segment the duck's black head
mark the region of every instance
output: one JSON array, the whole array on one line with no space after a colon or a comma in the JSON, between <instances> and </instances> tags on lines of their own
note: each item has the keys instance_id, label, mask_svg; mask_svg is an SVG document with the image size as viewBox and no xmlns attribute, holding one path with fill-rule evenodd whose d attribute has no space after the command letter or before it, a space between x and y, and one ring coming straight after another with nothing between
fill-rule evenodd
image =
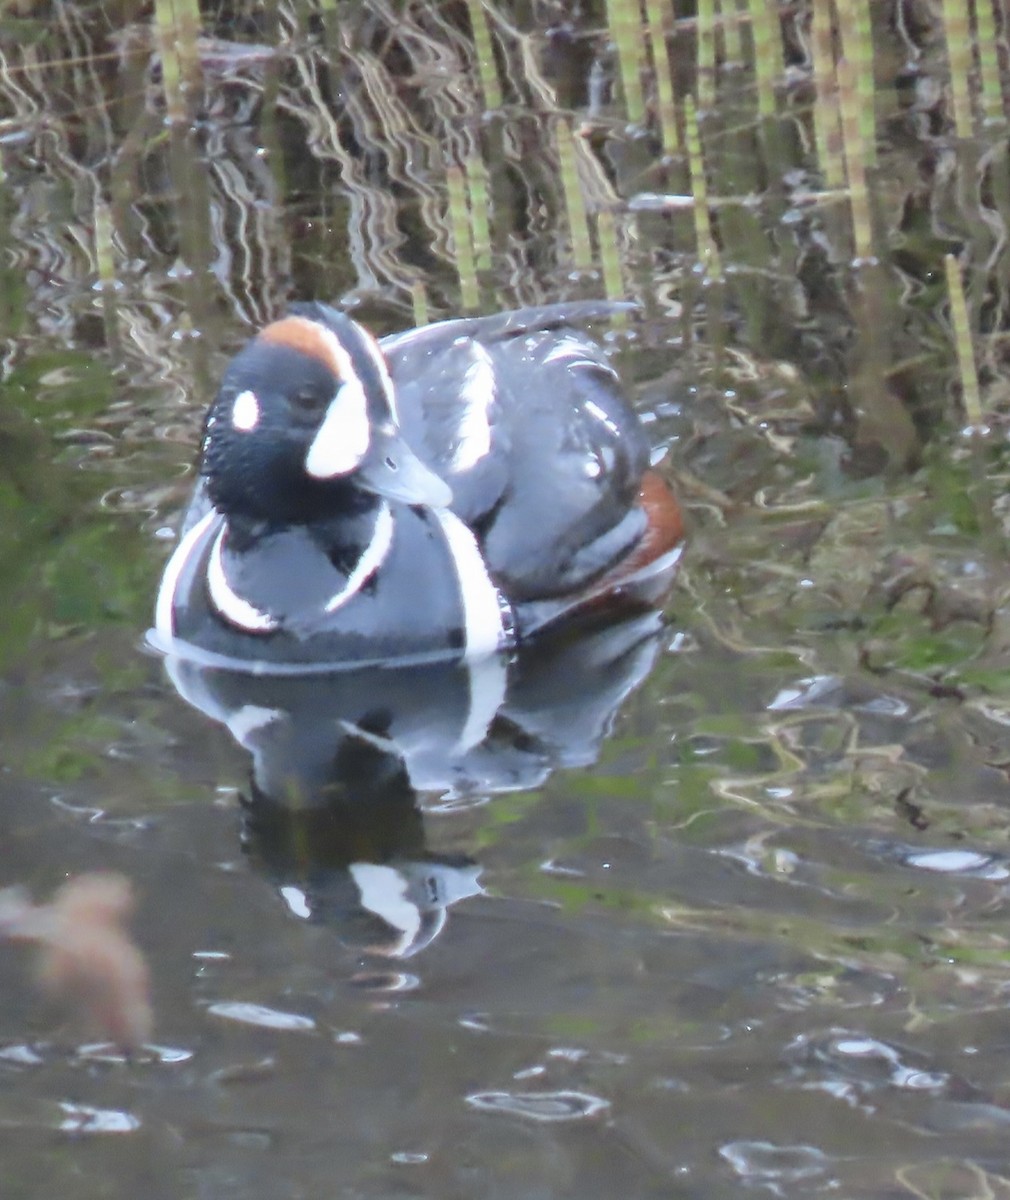
<instances>
[{"instance_id":1,"label":"duck's black head","mask_svg":"<svg viewBox=\"0 0 1010 1200\"><path fill-rule=\"evenodd\" d=\"M201 466L213 504L229 516L280 525L323 520L360 507L370 493L418 505L447 506L452 499L449 487L418 460L399 435L394 389L381 350L373 338L353 321L325 305L299 305L291 314L264 328L231 362L205 422Z\"/></svg>"}]
</instances>

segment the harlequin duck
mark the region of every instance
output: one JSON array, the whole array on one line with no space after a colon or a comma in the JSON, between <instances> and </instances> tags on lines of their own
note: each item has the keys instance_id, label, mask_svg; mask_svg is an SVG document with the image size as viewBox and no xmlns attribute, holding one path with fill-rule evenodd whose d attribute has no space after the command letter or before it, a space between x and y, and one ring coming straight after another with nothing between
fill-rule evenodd
<instances>
[{"instance_id":1,"label":"harlequin duck","mask_svg":"<svg viewBox=\"0 0 1010 1200\"><path fill-rule=\"evenodd\" d=\"M447 320L376 341L352 319L321 303L297 305L248 343L231 362L204 424L200 478L178 545L165 570L157 602L155 641L171 653L217 665L269 672L458 658L471 662L527 639L571 612L667 579L679 551L681 519L670 490L649 467L649 443L602 349L572 325L610 315L618 305L592 301L532 308L482 318Z\"/></svg>"}]
</instances>

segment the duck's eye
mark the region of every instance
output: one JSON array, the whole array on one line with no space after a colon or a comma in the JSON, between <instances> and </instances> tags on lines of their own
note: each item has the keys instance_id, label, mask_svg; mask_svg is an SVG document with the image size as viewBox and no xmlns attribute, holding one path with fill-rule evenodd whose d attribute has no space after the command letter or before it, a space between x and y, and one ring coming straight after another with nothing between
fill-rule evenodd
<instances>
[{"instance_id":1,"label":"duck's eye","mask_svg":"<svg viewBox=\"0 0 1010 1200\"><path fill-rule=\"evenodd\" d=\"M320 390L313 388L302 388L290 394L289 401L292 408L298 413L308 416L313 416L317 415L326 408L331 397L323 394Z\"/></svg>"}]
</instances>

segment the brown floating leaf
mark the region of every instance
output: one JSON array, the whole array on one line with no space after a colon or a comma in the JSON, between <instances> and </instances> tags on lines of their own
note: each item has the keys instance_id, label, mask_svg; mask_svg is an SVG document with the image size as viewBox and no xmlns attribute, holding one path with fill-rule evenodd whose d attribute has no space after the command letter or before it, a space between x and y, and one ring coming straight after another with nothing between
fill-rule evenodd
<instances>
[{"instance_id":1,"label":"brown floating leaf","mask_svg":"<svg viewBox=\"0 0 1010 1200\"><path fill-rule=\"evenodd\" d=\"M34 906L23 888L15 887L0 891L0 938L32 942L38 946L37 977L41 986L82 1020L93 1034L107 1038L126 1051L136 1049L150 1038L152 1023L148 969L144 958L123 927L134 906L133 887L125 877L111 873L88 873L72 878L59 888L49 904Z\"/></svg>"}]
</instances>

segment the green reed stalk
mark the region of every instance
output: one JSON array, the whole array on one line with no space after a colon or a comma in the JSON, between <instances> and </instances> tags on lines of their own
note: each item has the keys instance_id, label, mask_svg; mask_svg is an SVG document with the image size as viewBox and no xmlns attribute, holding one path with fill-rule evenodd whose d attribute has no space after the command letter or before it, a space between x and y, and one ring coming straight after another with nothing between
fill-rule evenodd
<instances>
[{"instance_id":1,"label":"green reed stalk","mask_svg":"<svg viewBox=\"0 0 1010 1200\"><path fill-rule=\"evenodd\" d=\"M830 189L838 189L844 186L845 174L837 88L832 39L832 0L813 0L811 35L811 48L816 97L813 113L815 138L820 166L825 186Z\"/></svg>"},{"instance_id":2,"label":"green reed stalk","mask_svg":"<svg viewBox=\"0 0 1010 1200\"><path fill-rule=\"evenodd\" d=\"M488 271L491 267L491 239L489 218L490 208L488 196L488 176L483 159L477 154L472 154L465 162L466 183L469 196L473 243L476 267L478 271Z\"/></svg>"},{"instance_id":3,"label":"green reed stalk","mask_svg":"<svg viewBox=\"0 0 1010 1200\"><path fill-rule=\"evenodd\" d=\"M477 282L470 219L470 212L467 200L464 172L458 165L447 167L447 188L450 222L452 233L453 245L460 282L462 308L467 311L476 311L479 306L479 294Z\"/></svg>"},{"instance_id":4,"label":"green reed stalk","mask_svg":"<svg viewBox=\"0 0 1010 1200\"><path fill-rule=\"evenodd\" d=\"M851 65L843 57L837 64L842 131L852 219L855 256L858 262L869 262L873 257L873 242L872 221L866 175L865 149L859 112L860 103Z\"/></svg>"},{"instance_id":5,"label":"green reed stalk","mask_svg":"<svg viewBox=\"0 0 1010 1200\"><path fill-rule=\"evenodd\" d=\"M413 317L415 326L421 326L427 324L429 320L429 309L427 295L423 280L417 279L411 283L411 296Z\"/></svg>"},{"instance_id":6,"label":"green reed stalk","mask_svg":"<svg viewBox=\"0 0 1010 1200\"><path fill-rule=\"evenodd\" d=\"M478 70L485 106L489 110L496 110L502 107L502 94L494 52L491 31L487 13L481 0L467 0L467 5L476 54Z\"/></svg>"},{"instance_id":7,"label":"green reed stalk","mask_svg":"<svg viewBox=\"0 0 1010 1200\"><path fill-rule=\"evenodd\" d=\"M759 114L762 118L774 116L777 108L776 85L784 71L781 31L776 0L748 0L748 7L751 15Z\"/></svg>"},{"instance_id":8,"label":"green reed stalk","mask_svg":"<svg viewBox=\"0 0 1010 1200\"><path fill-rule=\"evenodd\" d=\"M555 134L560 166L560 175L571 240L573 260L576 269L580 271L591 271L593 264L592 248L589 237L587 215L577 168L576 153L571 131L565 119L559 119L555 125Z\"/></svg>"},{"instance_id":9,"label":"green reed stalk","mask_svg":"<svg viewBox=\"0 0 1010 1200\"><path fill-rule=\"evenodd\" d=\"M608 24L612 38L617 48L619 69L627 117L631 123L638 124L644 119L645 110L640 73L642 33L637 0L607 0Z\"/></svg>"},{"instance_id":10,"label":"green reed stalk","mask_svg":"<svg viewBox=\"0 0 1010 1200\"><path fill-rule=\"evenodd\" d=\"M659 0L645 0L648 33L651 42L657 105L662 146L665 154L672 154L683 149L682 140L676 114L676 103L673 82L673 69L668 49L663 17L668 8Z\"/></svg>"},{"instance_id":11,"label":"green reed stalk","mask_svg":"<svg viewBox=\"0 0 1010 1200\"><path fill-rule=\"evenodd\" d=\"M117 282L113 238L113 225L109 207L103 198L96 197L93 220L94 228L94 247L97 273L100 287L101 301L107 341L112 348L119 345L119 319L116 303Z\"/></svg>"},{"instance_id":12,"label":"green reed stalk","mask_svg":"<svg viewBox=\"0 0 1010 1200\"><path fill-rule=\"evenodd\" d=\"M186 119L186 107L184 98L182 68L178 51L178 31L173 0L155 0L154 10L156 42L162 69L162 81L166 99L167 120L173 124L183 124Z\"/></svg>"},{"instance_id":13,"label":"green reed stalk","mask_svg":"<svg viewBox=\"0 0 1010 1200\"><path fill-rule=\"evenodd\" d=\"M984 120L990 123L1000 123L1006 120L1000 76L996 27L992 0L974 0L981 95L981 107Z\"/></svg>"},{"instance_id":14,"label":"green reed stalk","mask_svg":"<svg viewBox=\"0 0 1010 1200\"><path fill-rule=\"evenodd\" d=\"M174 6L178 36L177 50L185 88L190 92L191 102L194 102L201 84L202 74L197 42L200 35L202 19L198 0L174 0Z\"/></svg>"},{"instance_id":15,"label":"green reed stalk","mask_svg":"<svg viewBox=\"0 0 1010 1200\"><path fill-rule=\"evenodd\" d=\"M697 109L704 114L712 110L715 104L716 76L716 0L698 0L697 7L696 37L697 99Z\"/></svg>"},{"instance_id":16,"label":"green reed stalk","mask_svg":"<svg viewBox=\"0 0 1010 1200\"><path fill-rule=\"evenodd\" d=\"M711 280L721 279L722 274L721 261L713 234L708 201L704 161L698 120L693 98L686 95L684 102L686 137L696 239L696 247L699 260Z\"/></svg>"},{"instance_id":17,"label":"green reed stalk","mask_svg":"<svg viewBox=\"0 0 1010 1200\"><path fill-rule=\"evenodd\" d=\"M738 0L721 0L721 22L725 62L738 64L743 62L743 44L739 11Z\"/></svg>"},{"instance_id":18,"label":"green reed stalk","mask_svg":"<svg viewBox=\"0 0 1010 1200\"><path fill-rule=\"evenodd\" d=\"M942 0L942 14L948 53L951 101L956 135L960 138L969 139L973 133L972 107L969 82L972 68L972 49L969 13L966 0Z\"/></svg>"},{"instance_id":19,"label":"green reed stalk","mask_svg":"<svg viewBox=\"0 0 1010 1200\"><path fill-rule=\"evenodd\" d=\"M626 295L614 213L608 209L601 209L597 215L597 233L600 252L600 260L605 294L608 300L623 300ZM615 324L622 326L625 322L625 314L619 313L613 319Z\"/></svg>"},{"instance_id":20,"label":"green reed stalk","mask_svg":"<svg viewBox=\"0 0 1010 1200\"><path fill-rule=\"evenodd\" d=\"M876 162L876 128L872 18L868 0L835 0L842 38L842 53L852 66L854 87L859 108L860 129L865 165L870 169Z\"/></svg>"},{"instance_id":21,"label":"green reed stalk","mask_svg":"<svg viewBox=\"0 0 1010 1200\"><path fill-rule=\"evenodd\" d=\"M955 255L947 254L944 259L952 322L964 411L969 427L977 429L982 427L983 421L980 391L966 300L959 264Z\"/></svg>"},{"instance_id":22,"label":"green reed stalk","mask_svg":"<svg viewBox=\"0 0 1010 1200\"><path fill-rule=\"evenodd\" d=\"M97 274L103 291L115 289L116 276L111 214L108 206L104 200L96 197L93 221L94 227L94 244Z\"/></svg>"}]
</instances>

